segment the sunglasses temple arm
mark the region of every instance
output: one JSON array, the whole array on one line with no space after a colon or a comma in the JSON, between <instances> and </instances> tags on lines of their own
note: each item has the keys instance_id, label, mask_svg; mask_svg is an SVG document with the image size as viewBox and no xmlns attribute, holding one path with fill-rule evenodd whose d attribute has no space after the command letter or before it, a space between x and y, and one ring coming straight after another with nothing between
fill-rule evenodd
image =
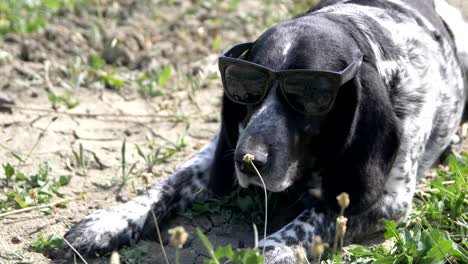
<instances>
[{"instance_id":1,"label":"sunglasses temple arm","mask_svg":"<svg viewBox=\"0 0 468 264\"><path fill-rule=\"evenodd\" d=\"M359 69L363 61L363 56L360 57L360 58L355 61L345 69L342 71L341 76L341 85L349 81L355 77L357 72Z\"/></svg>"}]
</instances>

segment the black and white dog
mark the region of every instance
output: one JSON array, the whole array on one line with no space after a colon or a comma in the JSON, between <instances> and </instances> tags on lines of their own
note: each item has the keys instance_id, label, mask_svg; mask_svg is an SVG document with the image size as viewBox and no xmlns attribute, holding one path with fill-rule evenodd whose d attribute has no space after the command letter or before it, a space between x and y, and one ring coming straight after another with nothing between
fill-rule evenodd
<instances>
[{"instance_id":1,"label":"black and white dog","mask_svg":"<svg viewBox=\"0 0 468 264\"><path fill-rule=\"evenodd\" d=\"M410 210L417 181L438 159L456 137L463 115L466 93L466 74L468 70L468 29L460 13L443 0L323 0L318 6L301 16L277 25L265 32L253 43L238 46L219 60L225 90L220 131L216 137L169 178L127 203L91 214L69 230L65 237L76 249L85 254L105 253L144 236L145 232L154 232L153 220L150 213L152 208L160 220L174 212L186 209L195 200L232 191L237 182L242 187L260 184L256 174L242 162L243 154L252 153L269 191L280 192L318 173L321 179L322 198L317 205L307 209L288 225L260 242L266 247L266 263L294 263L293 248L300 246L307 247L317 234L328 243L333 239L337 212L336 197L341 191L350 194L351 204L347 210L349 237L381 228L381 219L404 220Z\"/></svg>"}]
</instances>

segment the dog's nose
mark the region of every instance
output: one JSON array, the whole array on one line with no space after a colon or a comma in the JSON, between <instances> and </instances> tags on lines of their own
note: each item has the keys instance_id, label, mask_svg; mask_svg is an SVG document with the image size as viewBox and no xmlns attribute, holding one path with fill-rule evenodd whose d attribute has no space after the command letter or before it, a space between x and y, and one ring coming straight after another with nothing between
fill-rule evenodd
<instances>
[{"instance_id":1,"label":"dog's nose","mask_svg":"<svg viewBox=\"0 0 468 264\"><path fill-rule=\"evenodd\" d=\"M266 167L268 159L268 155L266 152L260 151L236 151L235 156L235 161L237 164L237 166L242 173L249 175L256 175L256 173L250 162L244 161L244 157L246 154L250 154L254 156L253 163L255 166L259 171L260 172Z\"/></svg>"}]
</instances>

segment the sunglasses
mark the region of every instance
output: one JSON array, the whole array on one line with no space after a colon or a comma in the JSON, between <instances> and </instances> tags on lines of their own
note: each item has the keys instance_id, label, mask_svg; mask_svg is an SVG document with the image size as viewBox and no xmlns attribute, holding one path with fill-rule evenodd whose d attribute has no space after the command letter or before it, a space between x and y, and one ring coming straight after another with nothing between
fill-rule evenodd
<instances>
[{"instance_id":1,"label":"sunglasses","mask_svg":"<svg viewBox=\"0 0 468 264\"><path fill-rule=\"evenodd\" d=\"M219 68L221 75L225 93L229 99L237 103L245 105L253 105L261 103L267 94L273 81L278 80L279 82L281 91L288 105L295 110L307 116L325 114L331 110L340 87L355 77L363 60L363 56L361 56L340 72L324 71L320 71L308 69L288 70L277 71L261 65L241 59L240 57L250 50L254 43L243 43L237 45L226 51L219 58Z\"/></svg>"}]
</instances>

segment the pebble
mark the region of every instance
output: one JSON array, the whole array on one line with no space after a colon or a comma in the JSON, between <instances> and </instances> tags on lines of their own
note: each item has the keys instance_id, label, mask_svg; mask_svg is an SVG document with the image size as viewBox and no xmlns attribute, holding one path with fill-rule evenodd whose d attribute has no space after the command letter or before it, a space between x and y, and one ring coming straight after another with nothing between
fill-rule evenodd
<instances>
[{"instance_id":1,"label":"pebble","mask_svg":"<svg viewBox=\"0 0 468 264\"><path fill-rule=\"evenodd\" d=\"M7 64L12 61L13 57L9 52L2 50L0 50L0 66L6 65Z\"/></svg>"}]
</instances>

